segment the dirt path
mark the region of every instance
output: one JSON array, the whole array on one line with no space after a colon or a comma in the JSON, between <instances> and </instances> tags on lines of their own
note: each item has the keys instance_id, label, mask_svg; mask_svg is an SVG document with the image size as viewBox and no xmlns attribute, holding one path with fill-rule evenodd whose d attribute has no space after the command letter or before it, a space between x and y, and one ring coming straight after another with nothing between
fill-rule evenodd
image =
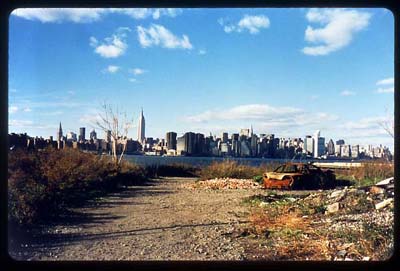
<instances>
[{"instance_id":1,"label":"dirt path","mask_svg":"<svg viewBox=\"0 0 400 271\"><path fill-rule=\"evenodd\" d=\"M240 190L191 190L180 187L185 183L195 182L193 178L165 178L155 180L144 186L132 186L121 192L110 195L93 204L74 210L75 218L54 226L42 233L36 241L25 245L14 255L15 258L33 260L234 260L245 259L244 250L237 238L231 238L230 234L237 225L246 223L246 208L242 203L242 198L262 192L258 189Z\"/></svg>"}]
</instances>

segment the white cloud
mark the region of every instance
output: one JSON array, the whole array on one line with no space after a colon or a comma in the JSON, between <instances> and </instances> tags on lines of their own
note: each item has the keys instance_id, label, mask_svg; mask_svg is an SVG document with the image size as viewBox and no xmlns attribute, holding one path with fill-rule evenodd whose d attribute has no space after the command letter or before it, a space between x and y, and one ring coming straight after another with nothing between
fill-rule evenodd
<instances>
[{"instance_id":1,"label":"white cloud","mask_svg":"<svg viewBox=\"0 0 400 271\"><path fill-rule=\"evenodd\" d=\"M133 68L135 69L131 69L130 72L135 75L140 75L148 71L138 68Z\"/></svg>"},{"instance_id":2,"label":"white cloud","mask_svg":"<svg viewBox=\"0 0 400 271\"><path fill-rule=\"evenodd\" d=\"M112 73L116 73L120 68L119 66L111 65L110 65L103 71L105 72Z\"/></svg>"},{"instance_id":3,"label":"white cloud","mask_svg":"<svg viewBox=\"0 0 400 271\"><path fill-rule=\"evenodd\" d=\"M20 109L16 106L10 106L9 109L9 114L11 114L15 113Z\"/></svg>"},{"instance_id":4,"label":"white cloud","mask_svg":"<svg viewBox=\"0 0 400 271\"><path fill-rule=\"evenodd\" d=\"M89 38L90 46L95 47L98 45L98 40L94 37L92 36Z\"/></svg>"},{"instance_id":5,"label":"white cloud","mask_svg":"<svg viewBox=\"0 0 400 271\"><path fill-rule=\"evenodd\" d=\"M280 136L291 137L302 136L318 129L327 131L332 127L334 127L339 117L335 115L323 112L308 112L302 108L279 106L273 106L266 104L247 104L224 109L207 110L199 114L187 116L180 119L184 122L186 122L185 127L186 131L191 130L209 132L218 132L225 131L230 133L239 131L239 129L248 127L252 124L255 130L259 133L274 133Z\"/></svg>"},{"instance_id":6,"label":"white cloud","mask_svg":"<svg viewBox=\"0 0 400 271\"><path fill-rule=\"evenodd\" d=\"M9 126L18 127L31 127L33 124L33 122L28 120L10 120L9 122Z\"/></svg>"},{"instance_id":7,"label":"white cloud","mask_svg":"<svg viewBox=\"0 0 400 271\"><path fill-rule=\"evenodd\" d=\"M226 24L224 18L219 18L218 23L224 27L225 28L223 28L226 33L230 33L234 31L239 33L245 30L249 31L249 33L254 34L258 34L262 28L267 28L270 26L270 22L268 17L264 15L255 15L257 16L244 15L244 16L240 21L235 24Z\"/></svg>"},{"instance_id":8,"label":"white cloud","mask_svg":"<svg viewBox=\"0 0 400 271\"><path fill-rule=\"evenodd\" d=\"M363 118L357 121L351 121L347 122L342 125L341 126L346 129L351 130L355 130L372 129L376 129L380 130L381 128L379 124L386 120L386 117L369 117L367 118Z\"/></svg>"},{"instance_id":9,"label":"white cloud","mask_svg":"<svg viewBox=\"0 0 400 271\"><path fill-rule=\"evenodd\" d=\"M383 79L377 82L376 85L387 85L394 84L394 78L392 77L384 79Z\"/></svg>"},{"instance_id":10,"label":"white cloud","mask_svg":"<svg viewBox=\"0 0 400 271\"><path fill-rule=\"evenodd\" d=\"M364 29L368 26L371 15L370 13L347 9L310 9L307 14L306 17L309 22L314 23L322 24L323 26L319 28L314 28L311 26L307 26L305 33L305 40L308 42L321 45L306 47L302 50L304 54L316 56L321 55L325 55L338 50L348 45L352 40L355 33Z\"/></svg>"},{"instance_id":11,"label":"white cloud","mask_svg":"<svg viewBox=\"0 0 400 271\"><path fill-rule=\"evenodd\" d=\"M85 114L80 117L79 122L82 123L89 125L93 125L97 122L102 122L100 115L95 113L96 114Z\"/></svg>"},{"instance_id":12,"label":"white cloud","mask_svg":"<svg viewBox=\"0 0 400 271\"><path fill-rule=\"evenodd\" d=\"M341 92L340 95L343 96L355 96L356 94L356 93L352 91L345 90Z\"/></svg>"},{"instance_id":13,"label":"white cloud","mask_svg":"<svg viewBox=\"0 0 400 271\"><path fill-rule=\"evenodd\" d=\"M104 39L105 42L99 45L99 44L96 38L92 37L90 37L90 46L95 47L95 53L96 53L105 58L115 58L120 56L124 54L128 46L126 42L126 31L131 31L129 28L125 27L121 27L117 29L116 33L111 36Z\"/></svg>"},{"instance_id":14,"label":"white cloud","mask_svg":"<svg viewBox=\"0 0 400 271\"><path fill-rule=\"evenodd\" d=\"M214 110L206 111L200 114L187 117L186 120L193 122L205 122L213 120L251 120L271 120L275 117L280 116L286 116L289 114L297 114L303 111L297 108L289 107L282 107L278 108L265 104L250 104L248 105L242 105L234 107L229 109L223 110Z\"/></svg>"},{"instance_id":15,"label":"white cloud","mask_svg":"<svg viewBox=\"0 0 400 271\"><path fill-rule=\"evenodd\" d=\"M388 88L380 88L377 90L375 91L378 93L394 93L394 87L390 87Z\"/></svg>"},{"instance_id":16,"label":"white cloud","mask_svg":"<svg viewBox=\"0 0 400 271\"><path fill-rule=\"evenodd\" d=\"M158 8L156 9L148 8L79 8L20 8L13 11L11 15L34 21L39 21L43 23L59 23L63 22L88 23L98 21L108 14L113 13L123 14L135 19L145 19L151 16L152 18L156 20L163 16L170 17L175 17L182 13L182 9L166 8Z\"/></svg>"},{"instance_id":17,"label":"white cloud","mask_svg":"<svg viewBox=\"0 0 400 271\"><path fill-rule=\"evenodd\" d=\"M25 112L30 112L33 110L31 108L27 107L22 110Z\"/></svg>"},{"instance_id":18,"label":"white cloud","mask_svg":"<svg viewBox=\"0 0 400 271\"><path fill-rule=\"evenodd\" d=\"M145 28L141 26L137 26L138 38L140 43L142 47L160 46L165 48L174 49L176 48L181 49L192 49L193 47L189 40L188 36L184 35L180 38L176 36L169 30L164 27L164 26L156 24L152 24L149 28Z\"/></svg>"},{"instance_id":19,"label":"white cloud","mask_svg":"<svg viewBox=\"0 0 400 271\"><path fill-rule=\"evenodd\" d=\"M199 55L204 55L208 52L204 49L200 49L198 52Z\"/></svg>"},{"instance_id":20,"label":"white cloud","mask_svg":"<svg viewBox=\"0 0 400 271\"><path fill-rule=\"evenodd\" d=\"M50 23L55 22L59 23L65 21L70 21L76 23L85 23L89 22L98 21L101 17L101 16L105 11L104 9L92 8L20 8L13 11L12 15L23 18L29 20L35 21L35 20L39 21L43 23Z\"/></svg>"},{"instance_id":21,"label":"white cloud","mask_svg":"<svg viewBox=\"0 0 400 271\"><path fill-rule=\"evenodd\" d=\"M113 8L115 9L110 9L110 12L119 13L127 15L135 19L145 19L151 16L152 18L156 20L163 16L170 17L175 17L182 13L182 9L168 8L154 8L156 9L148 8Z\"/></svg>"}]
</instances>

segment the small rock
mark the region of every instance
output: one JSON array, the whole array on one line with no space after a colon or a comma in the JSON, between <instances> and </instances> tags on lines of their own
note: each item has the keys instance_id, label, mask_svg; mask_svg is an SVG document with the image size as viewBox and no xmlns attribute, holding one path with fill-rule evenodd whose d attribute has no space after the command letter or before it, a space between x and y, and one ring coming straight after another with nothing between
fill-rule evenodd
<instances>
[{"instance_id":1,"label":"small rock","mask_svg":"<svg viewBox=\"0 0 400 271\"><path fill-rule=\"evenodd\" d=\"M369 261L370 259L370 257L366 256L367 257L363 257L362 260L365 261Z\"/></svg>"},{"instance_id":2,"label":"small rock","mask_svg":"<svg viewBox=\"0 0 400 271\"><path fill-rule=\"evenodd\" d=\"M345 250L341 250L337 252L337 256L341 257L345 257L347 253L347 251Z\"/></svg>"},{"instance_id":3,"label":"small rock","mask_svg":"<svg viewBox=\"0 0 400 271\"><path fill-rule=\"evenodd\" d=\"M329 197L329 198L333 199L331 198L341 198L345 196L346 191L338 190L339 191L335 191L330 194Z\"/></svg>"},{"instance_id":4,"label":"small rock","mask_svg":"<svg viewBox=\"0 0 400 271\"><path fill-rule=\"evenodd\" d=\"M335 213L338 212L340 207L338 202L331 204L327 206L327 208L325 212L325 214Z\"/></svg>"},{"instance_id":5,"label":"small rock","mask_svg":"<svg viewBox=\"0 0 400 271\"><path fill-rule=\"evenodd\" d=\"M393 202L393 198L388 198L390 199L387 199L383 201L376 204L375 205L375 209L378 210L383 208L387 206Z\"/></svg>"}]
</instances>

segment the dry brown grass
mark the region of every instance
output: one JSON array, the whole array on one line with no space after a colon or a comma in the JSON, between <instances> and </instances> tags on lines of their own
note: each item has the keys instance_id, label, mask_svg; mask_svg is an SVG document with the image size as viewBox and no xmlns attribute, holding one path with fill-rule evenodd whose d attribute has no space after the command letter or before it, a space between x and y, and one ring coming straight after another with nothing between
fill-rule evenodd
<instances>
[{"instance_id":1,"label":"dry brown grass","mask_svg":"<svg viewBox=\"0 0 400 271\"><path fill-rule=\"evenodd\" d=\"M286 206L278 209L280 209L279 211L267 212L260 210L258 210L252 213L249 218L250 221L254 227L256 233L260 234L266 231L274 231L287 230L306 231L309 227L309 221L301 216L300 212L297 210L292 211Z\"/></svg>"},{"instance_id":2,"label":"dry brown grass","mask_svg":"<svg viewBox=\"0 0 400 271\"><path fill-rule=\"evenodd\" d=\"M216 178L229 178L250 179L254 177L262 175L265 171L270 171L276 168L277 164L275 163L271 163L263 164L257 167L238 163L239 162L233 161L224 161L222 162L213 162L212 164L201 169L200 173L199 173L201 180L204 180Z\"/></svg>"},{"instance_id":3,"label":"dry brown grass","mask_svg":"<svg viewBox=\"0 0 400 271\"><path fill-rule=\"evenodd\" d=\"M345 177L357 181L358 184L363 185L367 185L372 184L378 181L394 176L394 163L389 162L377 161L368 162L364 163L361 167L357 168L353 168L348 170L336 170L337 175Z\"/></svg>"}]
</instances>

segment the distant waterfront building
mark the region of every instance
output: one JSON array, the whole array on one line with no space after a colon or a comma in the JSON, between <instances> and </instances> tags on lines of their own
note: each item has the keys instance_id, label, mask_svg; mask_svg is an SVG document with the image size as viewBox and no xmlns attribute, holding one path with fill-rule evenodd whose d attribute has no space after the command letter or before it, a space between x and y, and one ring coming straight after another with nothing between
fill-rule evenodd
<instances>
[{"instance_id":1,"label":"distant waterfront building","mask_svg":"<svg viewBox=\"0 0 400 271\"><path fill-rule=\"evenodd\" d=\"M314 158L316 158L322 156L324 153L325 155L325 138L321 137L320 136L320 132L321 131L317 130L314 135L313 137L314 141Z\"/></svg>"},{"instance_id":2,"label":"distant waterfront building","mask_svg":"<svg viewBox=\"0 0 400 271\"><path fill-rule=\"evenodd\" d=\"M167 134L166 132L166 136L167 146L168 150L177 150L177 133L173 132L168 132Z\"/></svg>"},{"instance_id":3,"label":"distant waterfront building","mask_svg":"<svg viewBox=\"0 0 400 271\"><path fill-rule=\"evenodd\" d=\"M335 153L335 147L334 143L332 139L330 139L327 146L328 154L329 155L334 155Z\"/></svg>"},{"instance_id":4,"label":"distant waterfront building","mask_svg":"<svg viewBox=\"0 0 400 271\"><path fill-rule=\"evenodd\" d=\"M357 158L355 159L359 158L359 145L355 145L351 146L351 157L353 158Z\"/></svg>"},{"instance_id":5,"label":"distant waterfront building","mask_svg":"<svg viewBox=\"0 0 400 271\"><path fill-rule=\"evenodd\" d=\"M309 155L315 156L313 155L314 153L314 139L309 135L307 135L304 140L304 152L307 154L311 154Z\"/></svg>"},{"instance_id":6,"label":"distant waterfront building","mask_svg":"<svg viewBox=\"0 0 400 271\"><path fill-rule=\"evenodd\" d=\"M344 157L350 157L351 155L351 146L349 145L340 145L341 147L341 156Z\"/></svg>"},{"instance_id":7,"label":"distant waterfront building","mask_svg":"<svg viewBox=\"0 0 400 271\"><path fill-rule=\"evenodd\" d=\"M67 141L77 141L77 137L76 133L75 133L71 131L72 132L68 132L66 135Z\"/></svg>"},{"instance_id":8,"label":"distant waterfront building","mask_svg":"<svg viewBox=\"0 0 400 271\"><path fill-rule=\"evenodd\" d=\"M80 127L79 137L79 141L85 141L85 127Z\"/></svg>"},{"instance_id":9,"label":"distant waterfront building","mask_svg":"<svg viewBox=\"0 0 400 271\"><path fill-rule=\"evenodd\" d=\"M344 145L345 143L346 142L342 139L336 141L336 145Z\"/></svg>"},{"instance_id":10,"label":"distant waterfront building","mask_svg":"<svg viewBox=\"0 0 400 271\"><path fill-rule=\"evenodd\" d=\"M105 142L107 143L111 142L111 130L107 130L105 133Z\"/></svg>"},{"instance_id":11,"label":"distant waterfront building","mask_svg":"<svg viewBox=\"0 0 400 271\"><path fill-rule=\"evenodd\" d=\"M61 127L61 122L60 122L58 131L57 135L57 139L58 141L62 140L63 136L62 125Z\"/></svg>"},{"instance_id":12,"label":"distant waterfront building","mask_svg":"<svg viewBox=\"0 0 400 271\"><path fill-rule=\"evenodd\" d=\"M138 142L143 143L145 139L145 119L143 113L143 109L142 107L141 114L139 117L138 128Z\"/></svg>"},{"instance_id":13,"label":"distant waterfront building","mask_svg":"<svg viewBox=\"0 0 400 271\"><path fill-rule=\"evenodd\" d=\"M241 129L240 132L239 136L242 137L242 136L247 137L249 137L250 133L250 129Z\"/></svg>"},{"instance_id":14,"label":"distant waterfront building","mask_svg":"<svg viewBox=\"0 0 400 271\"><path fill-rule=\"evenodd\" d=\"M228 142L228 133L224 132L223 134L222 132L222 142L224 143Z\"/></svg>"},{"instance_id":15,"label":"distant waterfront building","mask_svg":"<svg viewBox=\"0 0 400 271\"><path fill-rule=\"evenodd\" d=\"M90 132L90 139L95 140L97 139L97 134L94 129Z\"/></svg>"}]
</instances>

